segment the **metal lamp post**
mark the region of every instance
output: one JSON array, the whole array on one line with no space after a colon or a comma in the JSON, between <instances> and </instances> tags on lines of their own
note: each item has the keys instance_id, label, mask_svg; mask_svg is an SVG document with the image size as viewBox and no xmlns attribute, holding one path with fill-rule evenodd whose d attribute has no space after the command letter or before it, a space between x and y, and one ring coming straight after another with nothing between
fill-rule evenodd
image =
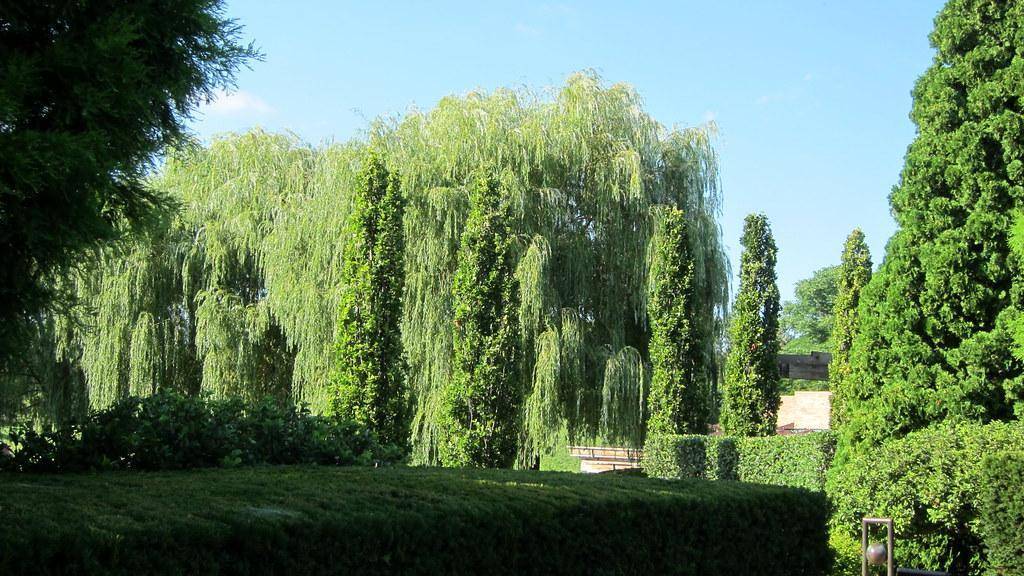
<instances>
[{"instance_id":1,"label":"metal lamp post","mask_svg":"<svg viewBox=\"0 0 1024 576\"><path fill-rule=\"evenodd\" d=\"M862 576L868 576L868 569L869 563L873 565L885 565L887 570L887 576L896 576L893 553L894 543L893 522L891 518L863 518L862 523ZM886 543L868 543L868 529L869 525L875 525L886 526Z\"/></svg>"}]
</instances>

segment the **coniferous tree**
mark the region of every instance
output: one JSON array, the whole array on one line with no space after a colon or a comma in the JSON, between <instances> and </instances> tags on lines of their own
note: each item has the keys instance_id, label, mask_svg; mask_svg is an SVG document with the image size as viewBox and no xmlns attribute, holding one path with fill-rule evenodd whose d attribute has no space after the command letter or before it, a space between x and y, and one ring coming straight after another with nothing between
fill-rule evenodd
<instances>
[{"instance_id":1,"label":"coniferous tree","mask_svg":"<svg viewBox=\"0 0 1024 576\"><path fill-rule=\"evenodd\" d=\"M832 347L832 360L829 366L829 377L832 394L831 422L833 428L837 428L844 422L848 391L845 382L850 373L850 350L858 325L858 313L861 291L869 282L872 272L871 256L862 231L856 228L846 239L839 269L838 288L834 307L831 337Z\"/></svg>"},{"instance_id":2,"label":"coniferous tree","mask_svg":"<svg viewBox=\"0 0 1024 576\"><path fill-rule=\"evenodd\" d=\"M931 41L937 52L932 65L915 85L912 115L918 134L908 149L900 181L891 194L892 211L899 228L887 245L884 262L862 295L859 332L853 344L847 404L840 451L851 445L863 448L948 418L982 421L1007 419L1024 414L1024 365L1012 355L1011 322L1024 296L1019 264L1011 260L1007 241L1013 213L1024 205L1024 83L1020 80L1024 64L1020 38L1024 27L1024 1L951 0L937 17Z\"/></svg>"},{"instance_id":3,"label":"coniferous tree","mask_svg":"<svg viewBox=\"0 0 1024 576\"><path fill-rule=\"evenodd\" d=\"M404 287L404 238L403 225L404 203L397 175L389 173L379 153L372 149L367 154L353 198L353 210L349 227L351 247L348 251L343 274L344 291L342 295L335 348L336 382L335 413L365 424L377 433L382 442L405 447L409 442L410 407L405 379L407 369L401 341L402 295Z\"/></svg>"},{"instance_id":4,"label":"coniferous tree","mask_svg":"<svg viewBox=\"0 0 1024 576\"><path fill-rule=\"evenodd\" d=\"M724 432L738 436L769 435L775 433L780 399L777 357L779 351L778 328L780 304L775 271L777 249L766 217L762 214L753 214L746 217L742 239L743 253L741 257L740 282L732 313L730 329L730 349L726 364L726 373L720 421Z\"/></svg>"},{"instance_id":5,"label":"coniferous tree","mask_svg":"<svg viewBox=\"0 0 1024 576\"><path fill-rule=\"evenodd\" d=\"M4 2L0 8L0 159L0 255L0 372L20 372L21 350L40 327L40 314L48 308L66 308L73 299L60 279L106 242L122 237L125 232L151 228L169 205L165 196L152 188L146 178L158 154L185 140L186 122L196 106L233 82L235 70L258 53L253 47L240 44L241 28L225 16L223 0L142 0L127 2L108 0L59 1L35 0L28 2Z\"/></svg>"},{"instance_id":6,"label":"coniferous tree","mask_svg":"<svg viewBox=\"0 0 1024 576\"><path fill-rule=\"evenodd\" d=\"M510 224L510 208L505 188L494 178L480 172L473 176L470 185L470 209L462 235L453 285L454 323L453 373L445 391L439 426L441 438L438 447L440 463L447 466L510 467L516 458L520 412L524 393L517 377L519 354L519 287L515 277L514 241Z\"/></svg>"},{"instance_id":7,"label":"coniferous tree","mask_svg":"<svg viewBox=\"0 0 1024 576\"><path fill-rule=\"evenodd\" d=\"M649 307L651 330L650 356L653 370L649 399L650 413L647 432L676 434L707 432L708 410L707 383L702 380L700 352L696 337L694 297L693 291L694 263L691 251L688 227L684 212L677 208L668 208L665 212L661 228L655 240L652 291Z\"/></svg>"}]
</instances>

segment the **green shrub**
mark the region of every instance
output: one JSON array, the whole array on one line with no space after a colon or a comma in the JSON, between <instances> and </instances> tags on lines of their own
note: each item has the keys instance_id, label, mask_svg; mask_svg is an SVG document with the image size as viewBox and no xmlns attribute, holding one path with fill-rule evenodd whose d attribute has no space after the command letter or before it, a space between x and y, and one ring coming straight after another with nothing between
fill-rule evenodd
<instances>
[{"instance_id":1,"label":"green shrub","mask_svg":"<svg viewBox=\"0 0 1024 576\"><path fill-rule=\"evenodd\" d=\"M1004 449L1024 450L1024 425L1013 423L972 424L942 423L910 434L903 439L891 440L870 452L853 456L850 460L833 468L829 475L828 494L835 508L832 520L833 529L859 537L861 519L866 516L893 517L897 537L896 558L898 565L925 569L950 570L955 574L981 575L988 566L987 555L980 536L978 514L981 492L986 483L982 456Z\"/></svg>"},{"instance_id":2,"label":"green shrub","mask_svg":"<svg viewBox=\"0 0 1024 576\"><path fill-rule=\"evenodd\" d=\"M1024 450L987 456L982 464L981 498L980 505L980 528L994 574L1006 576L1024 574Z\"/></svg>"},{"instance_id":3,"label":"green shrub","mask_svg":"<svg viewBox=\"0 0 1024 576\"><path fill-rule=\"evenodd\" d=\"M819 576L827 573L830 562L826 528L828 508L824 495L791 488L696 481L669 481L614 475L587 475L504 470L306 466L200 470L138 474L116 473L46 476L0 476L4 522L0 522L0 573L7 575L88 574L248 574L635 574Z\"/></svg>"},{"instance_id":4,"label":"green shrub","mask_svg":"<svg viewBox=\"0 0 1024 576\"><path fill-rule=\"evenodd\" d=\"M749 438L737 439L738 463L738 478L747 482L793 486L816 490L824 490L827 473L834 455L836 442L834 434L828 432L806 434Z\"/></svg>"},{"instance_id":5,"label":"green shrub","mask_svg":"<svg viewBox=\"0 0 1024 576\"><path fill-rule=\"evenodd\" d=\"M161 393L143 399L131 397L92 414L82 423L64 426L52 432L38 432L27 426L10 434L15 450L12 458L0 461L0 469L25 472L62 472L111 469L156 470L260 464L286 464L309 463L343 465L372 462L376 458L393 458L394 449L379 447L374 436L363 427L349 421L311 415L307 409L269 399L249 406L237 399L216 401L170 393Z\"/></svg>"},{"instance_id":6,"label":"green shrub","mask_svg":"<svg viewBox=\"0 0 1024 576\"><path fill-rule=\"evenodd\" d=\"M824 490L826 474L835 450L835 437L830 431L799 435L737 438L718 436L678 435L652 435L644 446L643 467L648 476L664 478L697 478L730 480L797 487L820 491Z\"/></svg>"},{"instance_id":7,"label":"green shrub","mask_svg":"<svg viewBox=\"0 0 1024 576\"><path fill-rule=\"evenodd\" d=\"M642 466L648 476L667 479L698 478L713 480L724 479L735 480L737 468L736 461L737 456L735 439L730 437L697 435L674 435L656 434L648 437L644 447Z\"/></svg>"}]
</instances>

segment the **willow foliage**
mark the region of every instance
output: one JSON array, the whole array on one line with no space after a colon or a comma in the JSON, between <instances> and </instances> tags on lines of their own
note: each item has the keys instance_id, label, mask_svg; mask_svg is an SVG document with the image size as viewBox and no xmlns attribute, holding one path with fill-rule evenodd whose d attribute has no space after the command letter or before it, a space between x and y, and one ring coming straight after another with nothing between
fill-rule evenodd
<instances>
[{"instance_id":1,"label":"willow foliage","mask_svg":"<svg viewBox=\"0 0 1024 576\"><path fill-rule=\"evenodd\" d=\"M642 443L646 425L650 370L648 313L650 253L658 208L670 205L686 213L693 267L694 340L705 381L716 382L729 273L717 220L720 201L716 159L710 128L667 130L647 115L637 94L625 84L606 86L593 74L577 74L551 94L506 90L445 98L435 108L373 123L370 136L388 167L399 175L404 200L405 270L401 333L413 406L411 435L414 462L437 462L444 389L453 376L455 303L451 294L469 206L468 182L479 166L489 166L506 188L515 279L519 287L517 385L525 395L519 423L518 460L524 462L560 441ZM75 368L81 370L93 405L105 405L156 375L150 386L196 392L288 395L321 411L329 408L334 337L345 281L343 275L357 173L363 161L364 142L311 148L290 137L256 132L217 139L209 147L173 155L155 184L181 205L177 215L153 234L106 256L102 265L81 275L75 285L88 312L55 333Z\"/></svg>"},{"instance_id":2,"label":"willow foliage","mask_svg":"<svg viewBox=\"0 0 1024 576\"><path fill-rule=\"evenodd\" d=\"M779 350L778 332L780 304L775 271L777 249L766 217L762 214L752 214L746 217L741 244L743 248L740 272L740 283L732 314L730 330L730 352L727 360L721 424L726 433L739 436L767 436L775 433L780 399L777 357Z\"/></svg>"},{"instance_id":3,"label":"willow foliage","mask_svg":"<svg viewBox=\"0 0 1024 576\"><path fill-rule=\"evenodd\" d=\"M463 184L478 166L490 163L508 178L513 230L517 241L523 384L527 392L521 450L545 450L565 432L571 442L596 441L642 443L646 422L646 400L650 377L647 322L648 248L654 232L654 206L673 205L688 213L695 264L694 287L703 371L717 375L717 350L728 293L728 270L717 221L719 205L717 163L708 129L666 130L645 114L639 97L624 84L604 88L594 75L578 74L550 98L508 90L444 99L429 113L412 112L399 122L379 123L375 129L387 139L411 203L407 220L407 285L403 333L410 364L410 380L418 405L414 426L414 457L421 461L436 461L437 417L443 386L452 374L452 303L450 292L461 228L467 205Z\"/></svg>"}]
</instances>

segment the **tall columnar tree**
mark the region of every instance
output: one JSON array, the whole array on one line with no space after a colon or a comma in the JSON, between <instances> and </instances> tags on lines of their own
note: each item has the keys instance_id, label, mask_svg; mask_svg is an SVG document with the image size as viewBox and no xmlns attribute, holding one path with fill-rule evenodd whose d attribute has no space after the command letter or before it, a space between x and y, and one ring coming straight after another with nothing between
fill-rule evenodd
<instances>
[{"instance_id":1,"label":"tall columnar tree","mask_svg":"<svg viewBox=\"0 0 1024 576\"><path fill-rule=\"evenodd\" d=\"M769 435L775 433L780 399L777 357L779 351L778 330L780 304L775 271L777 250L766 216L761 214L747 216L744 225L739 287L733 308L730 329L730 349L726 364L726 372L720 422L724 431L732 435L745 436Z\"/></svg>"},{"instance_id":2,"label":"tall columnar tree","mask_svg":"<svg viewBox=\"0 0 1024 576\"><path fill-rule=\"evenodd\" d=\"M469 185L469 212L461 239L452 292L454 311L454 350L452 378L446 387L441 418L442 439L438 447L441 464L448 466L510 467L515 461L524 391L519 378L519 287L515 276L516 258L512 233L509 190L493 177L482 171L474 175Z\"/></svg>"},{"instance_id":3,"label":"tall columnar tree","mask_svg":"<svg viewBox=\"0 0 1024 576\"><path fill-rule=\"evenodd\" d=\"M868 283L872 274L872 265L870 252L861 229L854 229L846 240L839 269L838 288L835 301L831 334L832 352L832 360L829 366L829 376L832 399L831 421L833 428L839 428L845 421L845 415L848 393L847 380L850 374L850 352L853 340L858 328L859 306L862 290Z\"/></svg>"},{"instance_id":4,"label":"tall columnar tree","mask_svg":"<svg viewBox=\"0 0 1024 576\"><path fill-rule=\"evenodd\" d=\"M708 384L701 370L701 354L696 335L697 316L693 284L694 262L691 251L687 220L682 210L672 207L664 210L661 226L655 237L652 267L652 291L648 308L651 326L650 356L653 370L649 400L648 433L693 434L706 433L709 413Z\"/></svg>"},{"instance_id":5,"label":"tall columnar tree","mask_svg":"<svg viewBox=\"0 0 1024 576\"><path fill-rule=\"evenodd\" d=\"M401 339L402 295L404 288L404 235L403 226L404 204L398 177L388 171L382 158L375 149L367 152L352 199L353 204L348 233L350 243L341 280L343 285L335 346L335 384L334 411L343 416L368 425L384 443L405 446L409 443L410 405L406 382L407 369Z\"/></svg>"},{"instance_id":6,"label":"tall columnar tree","mask_svg":"<svg viewBox=\"0 0 1024 576\"><path fill-rule=\"evenodd\" d=\"M103 243L150 224L168 205L165 196L147 184L146 178L157 154L184 139L186 121L201 101L212 98L216 89L231 86L236 68L257 54L252 47L240 44L240 27L225 16L222 0L90 0L75 2L40 0L28 2L5 2L0 10L0 153L0 254L0 369L23 357L13 352L39 329L41 312L53 303L64 309L70 300L66 283L60 277Z\"/></svg>"},{"instance_id":7,"label":"tall columnar tree","mask_svg":"<svg viewBox=\"0 0 1024 576\"><path fill-rule=\"evenodd\" d=\"M1007 239L1014 211L1024 206L1024 87L1024 52L1021 48L1024 31L1024 1L951 0L936 18L931 40L936 52L933 64L915 84L912 116L918 134L908 149L900 181L890 196L898 230L889 242L882 266L863 293L859 319L861 324L851 355L852 372L841 448L850 445L865 447L948 418L979 421L1008 419L1024 415L1024 365L1012 355L1010 322L1024 296L1020 264L1010 258Z\"/></svg>"}]
</instances>

